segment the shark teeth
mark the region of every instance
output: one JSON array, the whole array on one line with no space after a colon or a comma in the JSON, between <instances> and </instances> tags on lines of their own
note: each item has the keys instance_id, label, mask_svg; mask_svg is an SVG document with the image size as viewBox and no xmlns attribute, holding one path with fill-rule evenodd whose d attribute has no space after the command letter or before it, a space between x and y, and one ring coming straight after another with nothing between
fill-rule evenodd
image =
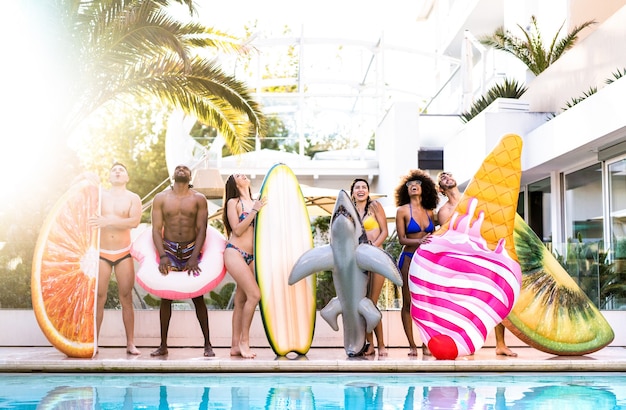
<instances>
[{"instance_id":1,"label":"shark teeth","mask_svg":"<svg viewBox=\"0 0 626 410\"><path fill-rule=\"evenodd\" d=\"M349 219L353 224L357 224L356 223L352 215L345 206L341 205L339 205L336 209L333 215L333 219L341 215Z\"/></svg>"}]
</instances>

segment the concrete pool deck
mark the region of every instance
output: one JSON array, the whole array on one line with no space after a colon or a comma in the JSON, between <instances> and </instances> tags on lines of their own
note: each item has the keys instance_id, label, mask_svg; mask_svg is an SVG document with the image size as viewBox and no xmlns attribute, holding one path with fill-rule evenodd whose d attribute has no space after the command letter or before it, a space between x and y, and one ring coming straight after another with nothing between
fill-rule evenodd
<instances>
[{"instance_id":1,"label":"concrete pool deck","mask_svg":"<svg viewBox=\"0 0 626 410\"><path fill-rule=\"evenodd\" d=\"M83 372L148 373L171 372L241 373L302 372L314 373L323 372L497 372L626 372L626 347L607 347L597 352L583 356L556 356L527 347L511 348L519 357L496 356L494 348L485 347L472 356L464 357L452 361L442 360L422 356L408 357L408 348L389 348L387 357L375 356L348 358L343 348L312 348L306 356L277 358L270 348L254 348L257 356L254 360L238 357L230 357L228 348L215 348L216 357L204 358L201 347L170 348L168 357L150 357L153 347L140 347L141 356L127 355L124 348L102 347L94 359L81 359L69 358L52 347L0 347L0 372Z\"/></svg>"}]
</instances>

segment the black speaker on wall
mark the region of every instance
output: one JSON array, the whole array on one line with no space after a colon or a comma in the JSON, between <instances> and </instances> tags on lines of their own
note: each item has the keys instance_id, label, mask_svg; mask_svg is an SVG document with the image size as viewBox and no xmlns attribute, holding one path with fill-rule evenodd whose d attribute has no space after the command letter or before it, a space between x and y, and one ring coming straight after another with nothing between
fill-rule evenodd
<instances>
[{"instance_id":1,"label":"black speaker on wall","mask_svg":"<svg viewBox=\"0 0 626 410\"><path fill-rule=\"evenodd\" d=\"M418 168L424 170L440 170L444 169L443 164L443 150L418 150Z\"/></svg>"}]
</instances>

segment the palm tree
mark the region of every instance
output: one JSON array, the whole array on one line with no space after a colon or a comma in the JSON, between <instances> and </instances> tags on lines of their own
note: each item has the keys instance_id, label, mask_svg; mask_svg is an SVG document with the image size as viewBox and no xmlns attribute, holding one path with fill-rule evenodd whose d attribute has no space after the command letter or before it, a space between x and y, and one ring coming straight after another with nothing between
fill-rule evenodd
<instances>
[{"instance_id":1,"label":"palm tree","mask_svg":"<svg viewBox=\"0 0 626 410\"><path fill-rule=\"evenodd\" d=\"M548 49L545 48L537 23L536 16L531 16L531 29L527 31L521 26L517 24L524 34L523 38L514 36L509 30L505 30L502 26L495 30L494 34L484 36L479 39L482 44L488 46L510 53L520 60L536 75L540 74L550 65L560 58L566 51L573 47L578 38L578 33L585 28L595 24L595 21L587 21L582 24L577 26L564 37L559 40L559 35L564 25L564 22L554 36Z\"/></svg>"},{"instance_id":2,"label":"palm tree","mask_svg":"<svg viewBox=\"0 0 626 410\"><path fill-rule=\"evenodd\" d=\"M245 84L222 70L217 59L219 53L246 53L250 48L238 39L189 19L185 21L175 18L171 12L174 1L189 8L190 18L195 13L192 0L59 0L54 3L63 30L68 66L72 80L67 90L71 102L66 120L61 126L62 135L68 135L95 110L125 95L142 96L151 95L198 118L198 120L219 130L232 152L238 153L251 148L248 137L263 133L264 118L257 103L252 99Z\"/></svg>"}]
</instances>

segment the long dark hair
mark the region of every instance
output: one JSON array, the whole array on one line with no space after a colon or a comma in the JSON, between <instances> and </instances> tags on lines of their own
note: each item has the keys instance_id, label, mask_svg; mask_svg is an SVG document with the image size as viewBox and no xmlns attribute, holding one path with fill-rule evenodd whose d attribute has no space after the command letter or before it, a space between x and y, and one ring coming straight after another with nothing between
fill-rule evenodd
<instances>
[{"instance_id":1,"label":"long dark hair","mask_svg":"<svg viewBox=\"0 0 626 410\"><path fill-rule=\"evenodd\" d=\"M226 232L228 238L232 232L232 229L229 222L227 208L229 200L233 198L240 198L240 192L238 188L235 180L234 175L230 175L225 183L225 188L224 193L223 204L222 221L224 225ZM248 187L250 198L252 198L252 195L250 187Z\"/></svg>"},{"instance_id":2,"label":"long dark hair","mask_svg":"<svg viewBox=\"0 0 626 410\"><path fill-rule=\"evenodd\" d=\"M419 180L421 183L422 194L421 195L421 203L423 208L429 210L434 210L437 206L439 198L436 186L431 177L424 171L420 169L415 169L408 172L410 173L401 178L400 183L395 190L395 201L397 207L410 203L410 198L406 184L409 181Z\"/></svg>"},{"instance_id":3,"label":"long dark hair","mask_svg":"<svg viewBox=\"0 0 626 410\"><path fill-rule=\"evenodd\" d=\"M364 179L360 178L357 178L353 180L353 181L350 188L350 195L352 198L354 187L357 182L364 182L368 188L368 192L369 192L370 188L368 181ZM364 215L367 215L370 204L372 202L370 197L369 193L366 201L366 205L364 211ZM353 197L353 202L356 207L356 201Z\"/></svg>"}]
</instances>

